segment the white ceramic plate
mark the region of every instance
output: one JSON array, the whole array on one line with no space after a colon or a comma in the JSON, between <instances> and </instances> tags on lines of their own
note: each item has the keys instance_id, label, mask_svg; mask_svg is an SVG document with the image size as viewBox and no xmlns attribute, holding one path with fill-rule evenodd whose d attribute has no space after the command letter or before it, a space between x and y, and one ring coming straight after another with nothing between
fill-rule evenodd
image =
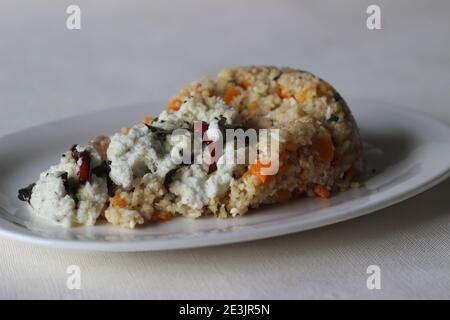
<instances>
[{"instance_id":1,"label":"white ceramic plate","mask_svg":"<svg viewBox=\"0 0 450 320\"><path fill-rule=\"evenodd\" d=\"M57 162L61 153L75 143L85 143L98 134L109 134L124 126L139 122L145 115L158 114L164 104L153 104L149 106L129 107L80 116L36 127L0 138L0 236L29 243L53 247L83 250L120 251L138 251L201 247L266 238L314 228L361 216L411 197L431 187L446 178L450 172L450 128L411 109L350 98L349 103L360 127L365 147L366 169L363 188L339 194L327 200L317 199L302 199L283 205L270 206L256 210L243 217L225 220L206 218L195 220L177 218L165 223L155 224L133 230L126 230L106 224L89 227L67 229L36 220L27 209L27 205L17 199L17 190L36 180L40 172Z\"/></svg>"}]
</instances>

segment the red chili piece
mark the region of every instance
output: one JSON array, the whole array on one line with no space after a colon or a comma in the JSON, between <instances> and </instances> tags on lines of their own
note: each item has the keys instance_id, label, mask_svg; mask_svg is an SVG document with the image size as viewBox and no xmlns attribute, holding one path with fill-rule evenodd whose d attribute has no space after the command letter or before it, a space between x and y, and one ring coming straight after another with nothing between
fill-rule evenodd
<instances>
[{"instance_id":1,"label":"red chili piece","mask_svg":"<svg viewBox=\"0 0 450 320\"><path fill-rule=\"evenodd\" d=\"M73 145L71 149L73 158L74 158L78 165L80 159L82 161L79 165L79 169L78 173L79 183L81 184L85 184L85 183L90 181L91 177L91 159L90 155L88 151L84 151L80 152L77 149L77 145Z\"/></svg>"},{"instance_id":2,"label":"red chili piece","mask_svg":"<svg viewBox=\"0 0 450 320\"><path fill-rule=\"evenodd\" d=\"M209 148L211 157L215 160L214 161L213 163L209 165L208 170L208 174L210 174L216 171L217 169L217 164L216 162L218 157L216 157L216 144L213 142L206 146Z\"/></svg>"},{"instance_id":3,"label":"red chili piece","mask_svg":"<svg viewBox=\"0 0 450 320\"><path fill-rule=\"evenodd\" d=\"M200 132L202 137L203 139L203 137L207 131L209 126L210 125L206 122L202 121L201 124L201 129L200 127L201 132Z\"/></svg>"},{"instance_id":4,"label":"red chili piece","mask_svg":"<svg viewBox=\"0 0 450 320\"><path fill-rule=\"evenodd\" d=\"M79 167L79 170L78 175L80 184L85 184L85 183L90 181L91 177L91 159L89 153L86 151L82 151L84 152L79 153L79 159L81 159L81 163Z\"/></svg>"}]
</instances>

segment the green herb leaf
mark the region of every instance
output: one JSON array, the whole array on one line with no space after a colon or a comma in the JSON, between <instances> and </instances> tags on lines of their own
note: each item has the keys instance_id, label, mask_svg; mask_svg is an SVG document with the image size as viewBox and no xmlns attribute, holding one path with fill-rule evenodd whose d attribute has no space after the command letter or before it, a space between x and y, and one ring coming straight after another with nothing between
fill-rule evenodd
<instances>
[{"instance_id":1,"label":"green herb leaf","mask_svg":"<svg viewBox=\"0 0 450 320\"><path fill-rule=\"evenodd\" d=\"M220 212L221 206L221 204L217 204L217 205L216 209L213 213L215 217L218 217Z\"/></svg>"},{"instance_id":2,"label":"green herb leaf","mask_svg":"<svg viewBox=\"0 0 450 320\"><path fill-rule=\"evenodd\" d=\"M105 177L109 174L110 170L110 166L108 162L107 161L103 161L101 165L97 167L92 169L92 173L96 175L97 177L101 178Z\"/></svg>"},{"instance_id":3,"label":"green herb leaf","mask_svg":"<svg viewBox=\"0 0 450 320\"><path fill-rule=\"evenodd\" d=\"M272 79L275 81L276 81L280 78L283 73L284 72L280 72L280 73Z\"/></svg>"},{"instance_id":4,"label":"green herb leaf","mask_svg":"<svg viewBox=\"0 0 450 320\"><path fill-rule=\"evenodd\" d=\"M64 187L66 191L66 193L74 197L77 192L79 188L79 183L76 181L68 179L68 174L69 173L65 172L61 174L60 177L63 181Z\"/></svg>"},{"instance_id":5,"label":"green herb leaf","mask_svg":"<svg viewBox=\"0 0 450 320\"><path fill-rule=\"evenodd\" d=\"M165 139L167 135L168 135L172 134L173 130L168 130L150 125L149 124L145 124L146 127L158 137L158 139Z\"/></svg>"},{"instance_id":6,"label":"green herb leaf","mask_svg":"<svg viewBox=\"0 0 450 320\"><path fill-rule=\"evenodd\" d=\"M226 118L222 116L221 116L218 122L218 126L220 130L224 133L226 129L231 129L235 130L240 129L247 130L248 128L238 124L227 124L226 122Z\"/></svg>"},{"instance_id":7,"label":"green herb leaf","mask_svg":"<svg viewBox=\"0 0 450 320\"><path fill-rule=\"evenodd\" d=\"M169 189L170 185L171 184L176 173L178 169L179 168L177 168L170 170L165 176L164 181L164 185L167 190Z\"/></svg>"},{"instance_id":8,"label":"green herb leaf","mask_svg":"<svg viewBox=\"0 0 450 320\"><path fill-rule=\"evenodd\" d=\"M327 122L337 122L339 121L339 117L333 114L332 114L328 120L327 118Z\"/></svg>"},{"instance_id":9,"label":"green herb leaf","mask_svg":"<svg viewBox=\"0 0 450 320\"><path fill-rule=\"evenodd\" d=\"M36 183L33 183L28 186L24 188L19 190L18 192L18 196L19 200L24 201L25 201L29 202L31 198L32 194L32 189L34 188L35 184Z\"/></svg>"}]
</instances>

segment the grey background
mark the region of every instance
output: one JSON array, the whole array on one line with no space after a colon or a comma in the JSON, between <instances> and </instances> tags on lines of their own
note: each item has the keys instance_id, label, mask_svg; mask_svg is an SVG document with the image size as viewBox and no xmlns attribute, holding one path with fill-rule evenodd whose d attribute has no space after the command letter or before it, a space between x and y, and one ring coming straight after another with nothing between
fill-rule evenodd
<instances>
[{"instance_id":1,"label":"grey background","mask_svg":"<svg viewBox=\"0 0 450 320\"><path fill-rule=\"evenodd\" d=\"M145 103L170 97L188 82L207 74L214 74L223 67L252 64L270 64L295 67L312 71L334 84L343 96L361 97L418 109L450 124L450 43L448 39L450 28L450 2L446 1L244 1L25 1L3 0L0 4L0 135L52 120L101 109ZM449 202L450 180L430 190L400 204L359 219L294 235L243 244L185 251L132 254L75 253L33 247L0 239L0 298L450 298L450 277ZM82 30L72 31L65 29L66 9L69 4L78 4L82 11ZM368 4L379 4L382 10L382 31L368 31L365 25ZM383 290L371 291L366 289L366 267L371 264L381 265ZM80 265L82 270L82 291L69 291L66 287L66 267L71 264Z\"/></svg>"}]
</instances>

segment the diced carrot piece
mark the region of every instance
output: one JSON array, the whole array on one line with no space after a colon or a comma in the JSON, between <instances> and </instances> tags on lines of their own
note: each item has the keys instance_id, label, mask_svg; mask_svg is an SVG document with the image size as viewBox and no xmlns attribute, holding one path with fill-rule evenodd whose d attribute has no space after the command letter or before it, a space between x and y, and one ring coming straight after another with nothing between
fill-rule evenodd
<instances>
[{"instance_id":1,"label":"diced carrot piece","mask_svg":"<svg viewBox=\"0 0 450 320\"><path fill-rule=\"evenodd\" d=\"M125 200L119 196L117 196L113 198L111 204L112 202L112 206L124 208L127 207L127 203L126 200Z\"/></svg>"},{"instance_id":2,"label":"diced carrot piece","mask_svg":"<svg viewBox=\"0 0 450 320\"><path fill-rule=\"evenodd\" d=\"M240 86L247 90L252 85L251 81L246 79L247 80L242 81L240 84Z\"/></svg>"},{"instance_id":3,"label":"diced carrot piece","mask_svg":"<svg viewBox=\"0 0 450 320\"><path fill-rule=\"evenodd\" d=\"M260 170L260 166L259 162L257 162L251 166L250 169L251 173L254 175L258 175Z\"/></svg>"},{"instance_id":4,"label":"diced carrot piece","mask_svg":"<svg viewBox=\"0 0 450 320\"><path fill-rule=\"evenodd\" d=\"M288 141L286 144L286 149L289 151L293 151L297 150L300 146L299 144L291 141Z\"/></svg>"},{"instance_id":5,"label":"diced carrot piece","mask_svg":"<svg viewBox=\"0 0 450 320\"><path fill-rule=\"evenodd\" d=\"M272 165L270 164L272 163L264 164L259 161L257 161L253 166L252 164L251 170L252 174L258 177L261 182L261 183L266 184L270 183L276 177L273 175L264 175L261 171L262 168L268 168Z\"/></svg>"},{"instance_id":6,"label":"diced carrot piece","mask_svg":"<svg viewBox=\"0 0 450 320\"><path fill-rule=\"evenodd\" d=\"M156 214L156 217L158 221L167 221L171 219L172 218L172 214L169 212L162 211L158 211Z\"/></svg>"},{"instance_id":7,"label":"diced carrot piece","mask_svg":"<svg viewBox=\"0 0 450 320\"><path fill-rule=\"evenodd\" d=\"M317 136L312 139L312 147L313 149L316 153L316 158L320 161L326 162L330 162L333 160L334 154L334 148L330 134L326 134L321 136Z\"/></svg>"},{"instance_id":8,"label":"diced carrot piece","mask_svg":"<svg viewBox=\"0 0 450 320\"><path fill-rule=\"evenodd\" d=\"M261 174L258 176L260 180L263 184L267 184L273 181L274 180L274 176L272 175L265 175Z\"/></svg>"},{"instance_id":9,"label":"diced carrot piece","mask_svg":"<svg viewBox=\"0 0 450 320\"><path fill-rule=\"evenodd\" d=\"M252 175L252 171L251 168L245 172L242 177L243 178L245 179Z\"/></svg>"},{"instance_id":10,"label":"diced carrot piece","mask_svg":"<svg viewBox=\"0 0 450 320\"><path fill-rule=\"evenodd\" d=\"M236 97L240 95L241 95L241 91L239 90L237 86L233 85L229 85L226 90L223 97L225 103L230 104L234 99Z\"/></svg>"},{"instance_id":11,"label":"diced carrot piece","mask_svg":"<svg viewBox=\"0 0 450 320\"><path fill-rule=\"evenodd\" d=\"M277 93L278 94L280 98L287 99L288 99L292 97L292 94L287 90L280 85L278 85L276 89Z\"/></svg>"},{"instance_id":12,"label":"diced carrot piece","mask_svg":"<svg viewBox=\"0 0 450 320\"><path fill-rule=\"evenodd\" d=\"M151 124L153 121L153 117L146 116L148 117L144 117L143 122L143 123L147 124Z\"/></svg>"},{"instance_id":13,"label":"diced carrot piece","mask_svg":"<svg viewBox=\"0 0 450 320\"><path fill-rule=\"evenodd\" d=\"M128 135L128 133L129 133L131 129L126 127L125 127L121 129L122 134L124 135Z\"/></svg>"},{"instance_id":14,"label":"diced carrot piece","mask_svg":"<svg viewBox=\"0 0 450 320\"><path fill-rule=\"evenodd\" d=\"M330 197L330 192L326 187L321 185L317 185L314 190L314 191L317 196L325 199Z\"/></svg>"},{"instance_id":15,"label":"diced carrot piece","mask_svg":"<svg viewBox=\"0 0 450 320\"><path fill-rule=\"evenodd\" d=\"M317 92L319 96L333 97L334 95L334 91L330 84L324 81L320 81L317 88Z\"/></svg>"},{"instance_id":16,"label":"diced carrot piece","mask_svg":"<svg viewBox=\"0 0 450 320\"><path fill-rule=\"evenodd\" d=\"M258 105L259 104L255 101L257 100L253 101L249 104L247 111L248 109L248 113L249 115L253 114L253 112L257 109Z\"/></svg>"},{"instance_id":17,"label":"diced carrot piece","mask_svg":"<svg viewBox=\"0 0 450 320\"><path fill-rule=\"evenodd\" d=\"M310 93L314 93L316 90L315 86L311 86L313 87L308 87L303 89L303 90L298 93L297 92L296 98L299 103L304 104L306 103L307 99L310 94Z\"/></svg>"},{"instance_id":18,"label":"diced carrot piece","mask_svg":"<svg viewBox=\"0 0 450 320\"><path fill-rule=\"evenodd\" d=\"M181 106L183 101L179 98L173 98L173 99L169 101L168 106L168 111L171 112L175 112L179 110Z\"/></svg>"}]
</instances>

